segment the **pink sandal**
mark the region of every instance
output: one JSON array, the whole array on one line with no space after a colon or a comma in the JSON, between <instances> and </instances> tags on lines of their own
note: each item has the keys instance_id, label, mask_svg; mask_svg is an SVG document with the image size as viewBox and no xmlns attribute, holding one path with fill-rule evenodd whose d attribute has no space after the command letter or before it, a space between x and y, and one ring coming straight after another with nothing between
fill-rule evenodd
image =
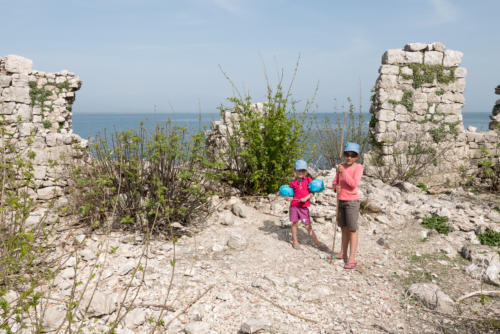
<instances>
[{"instance_id":1,"label":"pink sandal","mask_svg":"<svg viewBox=\"0 0 500 334\"><path fill-rule=\"evenodd\" d=\"M344 269L355 269L357 265L357 262L347 262L344 267Z\"/></svg>"}]
</instances>

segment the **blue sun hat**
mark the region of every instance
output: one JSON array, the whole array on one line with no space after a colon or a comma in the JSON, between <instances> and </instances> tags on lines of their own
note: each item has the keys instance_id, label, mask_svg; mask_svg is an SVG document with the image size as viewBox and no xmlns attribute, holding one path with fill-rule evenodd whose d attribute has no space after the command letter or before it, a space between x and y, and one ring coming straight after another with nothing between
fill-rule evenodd
<instances>
[{"instance_id":1,"label":"blue sun hat","mask_svg":"<svg viewBox=\"0 0 500 334\"><path fill-rule=\"evenodd\" d=\"M319 179L314 179L316 180L311 181L308 186L309 191L313 193L318 193L324 190L325 189L323 180Z\"/></svg>"},{"instance_id":2,"label":"blue sun hat","mask_svg":"<svg viewBox=\"0 0 500 334\"><path fill-rule=\"evenodd\" d=\"M293 197L294 195L294 191L291 187L287 185L284 185L279 188L280 194L280 196L285 197Z\"/></svg>"},{"instance_id":3,"label":"blue sun hat","mask_svg":"<svg viewBox=\"0 0 500 334\"><path fill-rule=\"evenodd\" d=\"M307 165L306 161L300 159L295 161L294 168L296 170L307 170Z\"/></svg>"},{"instance_id":4,"label":"blue sun hat","mask_svg":"<svg viewBox=\"0 0 500 334\"><path fill-rule=\"evenodd\" d=\"M360 152L360 145L356 143L352 142L347 142L344 146L343 152L351 151L357 153L359 156Z\"/></svg>"}]
</instances>

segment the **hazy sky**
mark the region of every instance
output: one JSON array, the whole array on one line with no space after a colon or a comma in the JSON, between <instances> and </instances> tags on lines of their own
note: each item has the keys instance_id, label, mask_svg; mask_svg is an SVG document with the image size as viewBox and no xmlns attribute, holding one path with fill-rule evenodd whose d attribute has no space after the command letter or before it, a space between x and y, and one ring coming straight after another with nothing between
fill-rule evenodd
<instances>
[{"instance_id":1,"label":"hazy sky","mask_svg":"<svg viewBox=\"0 0 500 334\"><path fill-rule=\"evenodd\" d=\"M500 0L387 0L345 1L323 0L186 0L182 1L76 0L52 1L0 0L1 20L0 55L17 54L34 60L34 69L53 72L66 69L79 75L84 84L77 94L74 111L78 113L99 112L151 112L155 103L159 112L199 112L212 112L232 94L232 88L219 69L219 64L242 91L249 91L254 100L261 100L265 91L264 63L271 80L275 82L277 69L285 69L285 83L289 80L299 53L302 57L293 91L296 99L305 100L312 97L315 86L319 82L317 101L320 111L332 111L335 99L341 104L349 96L358 101L361 89L365 112L368 108L368 97L377 77L382 54L386 49L403 47L407 42L425 42L442 41L448 48L462 51L464 56L462 65L468 69L465 111L490 112L495 100L494 87L500 83L500 34L498 29Z\"/></svg>"}]
</instances>

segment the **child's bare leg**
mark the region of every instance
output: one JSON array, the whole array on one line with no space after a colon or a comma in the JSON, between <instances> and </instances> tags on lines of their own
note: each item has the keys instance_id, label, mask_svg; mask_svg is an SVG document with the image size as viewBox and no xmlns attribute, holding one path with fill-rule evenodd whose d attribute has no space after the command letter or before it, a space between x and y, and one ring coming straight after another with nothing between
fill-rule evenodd
<instances>
[{"instance_id":1,"label":"child's bare leg","mask_svg":"<svg viewBox=\"0 0 500 334\"><path fill-rule=\"evenodd\" d=\"M350 252L348 262L351 263L356 262L356 254L358 243L358 232L356 231L353 232L349 231Z\"/></svg>"},{"instance_id":2,"label":"child's bare leg","mask_svg":"<svg viewBox=\"0 0 500 334\"><path fill-rule=\"evenodd\" d=\"M292 243L293 247L299 247L299 242L298 244L297 236L298 222L292 222L292 228L291 226L292 236Z\"/></svg>"},{"instance_id":3,"label":"child's bare leg","mask_svg":"<svg viewBox=\"0 0 500 334\"><path fill-rule=\"evenodd\" d=\"M341 246L341 250L339 254L338 252L335 257L340 258L345 259L347 256L347 250L349 243L349 232L347 228L345 226L341 228L342 234Z\"/></svg>"},{"instance_id":4,"label":"child's bare leg","mask_svg":"<svg viewBox=\"0 0 500 334\"><path fill-rule=\"evenodd\" d=\"M311 224L305 225L306 227L306 229L309 235L313 241L315 247L320 247L321 245L318 240L315 234L315 233L312 228Z\"/></svg>"}]
</instances>

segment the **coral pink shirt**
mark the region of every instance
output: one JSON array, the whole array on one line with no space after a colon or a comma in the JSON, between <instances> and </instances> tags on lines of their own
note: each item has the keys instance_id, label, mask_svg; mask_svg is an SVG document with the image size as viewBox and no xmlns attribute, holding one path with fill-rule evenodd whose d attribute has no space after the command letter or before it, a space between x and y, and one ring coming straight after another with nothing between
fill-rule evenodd
<instances>
[{"instance_id":1,"label":"coral pink shirt","mask_svg":"<svg viewBox=\"0 0 500 334\"><path fill-rule=\"evenodd\" d=\"M300 184L299 179L295 179L290 182L290 187L294 190L294 194L293 198L294 198L291 203L290 206L299 207L309 207L310 203L310 201L309 200L305 202L300 202L299 199L306 197L310 193L308 189L308 184L313 180L309 177L304 177L304 178L300 180Z\"/></svg>"},{"instance_id":2,"label":"coral pink shirt","mask_svg":"<svg viewBox=\"0 0 500 334\"><path fill-rule=\"evenodd\" d=\"M357 190L358 185L361 179L363 172L363 165L356 163L350 166L342 164L345 169L340 178L340 182L341 190L338 196L339 200L349 201L358 200L359 196ZM338 172L332 184L333 189L335 190L338 183L338 177L339 175Z\"/></svg>"}]
</instances>

